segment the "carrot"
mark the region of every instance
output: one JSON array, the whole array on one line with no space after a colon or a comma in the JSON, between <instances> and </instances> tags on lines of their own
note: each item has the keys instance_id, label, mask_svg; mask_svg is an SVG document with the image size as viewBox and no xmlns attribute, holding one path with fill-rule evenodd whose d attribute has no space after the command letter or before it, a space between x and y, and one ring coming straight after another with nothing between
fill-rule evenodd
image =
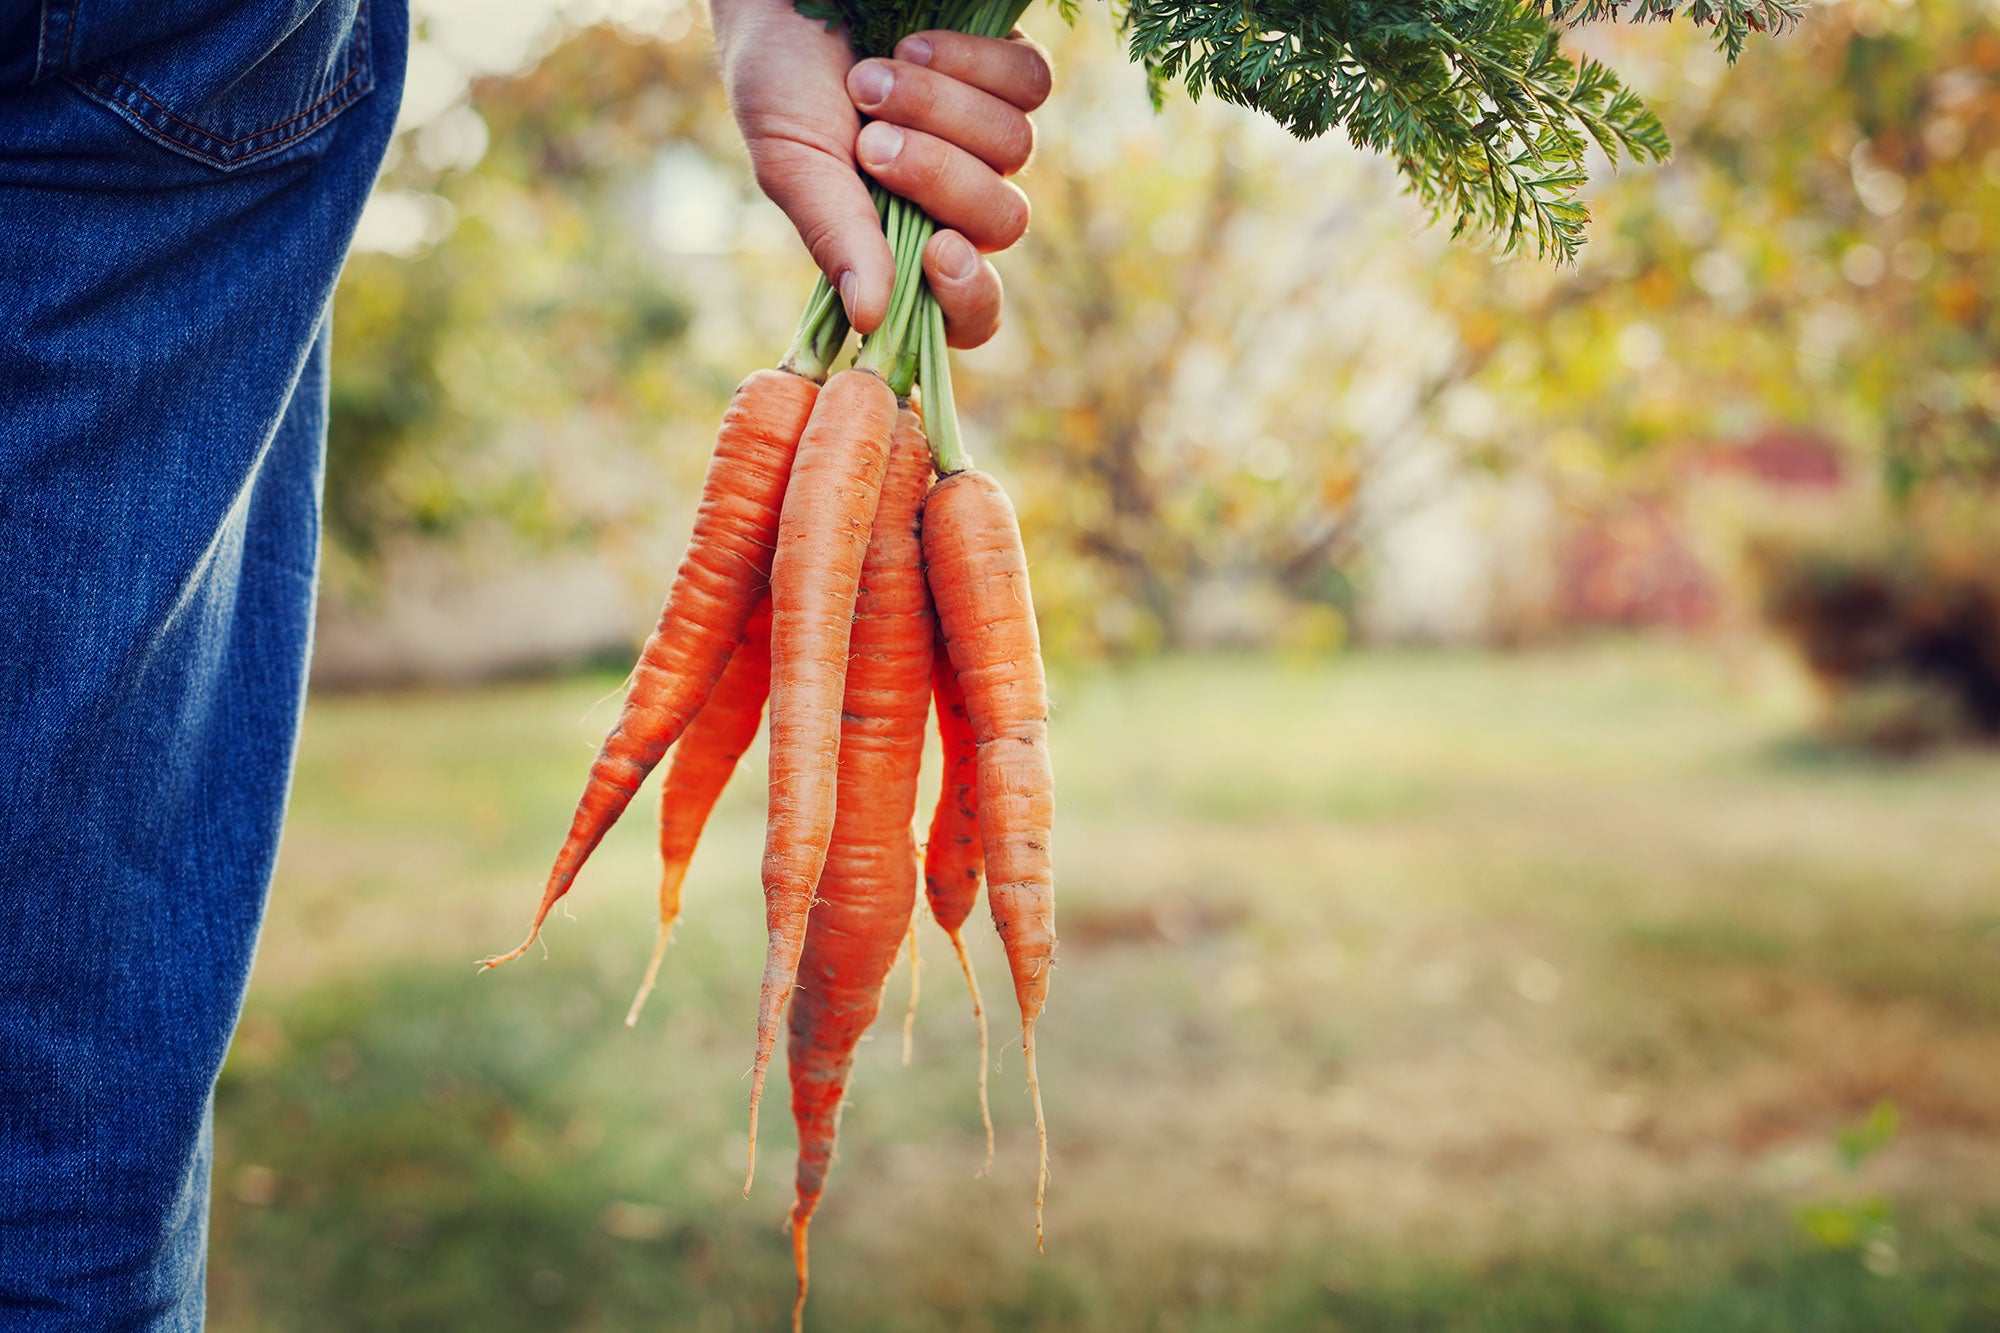
<instances>
[{"instance_id":1,"label":"carrot","mask_svg":"<svg viewBox=\"0 0 2000 1333\"><path fill-rule=\"evenodd\" d=\"M982 878L983 856L978 829L977 748L963 693L944 644L940 641L934 654L932 683L943 762L942 784L926 843L924 868L926 896L932 914L953 945L968 986L979 1037L979 1105L986 1138L986 1156L979 1175L986 1175L994 1157L994 1133L988 1091L989 1035L982 997L961 930L975 905Z\"/></svg>"},{"instance_id":2,"label":"carrot","mask_svg":"<svg viewBox=\"0 0 2000 1333\"><path fill-rule=\"evenodd\" d=\"M741 382L724 416L704 484L692 536L657 625L641 652L618 720L600 748L525 940L511 952L482 960L482 971L518 957L532 945L550 912L645 779L707 701L764 590L796 449L823 390L811 378L781 370L758 370Z\"/></svg>"},{"instance_id":3,"label":"carrot","mask_svg":"<svg viewBox=\"0 0 2000 1333\"><path fill-rule=\"evenodd\" d=\"M832 835L810 918L790 1011L788 1053L792 1100L800 1145L791 1221L798 1281L793 1327L800 1327L808 1284L807 1233L830 1168L842 1102L858 1041L880 1010L886 983L914 912L917 871L912 826L927 715L934 628L922 565L918 524L931 466L918 418L906 409L899 414L894 444L855 605L849 660L838 714L840 758Z\"/></svg>"},{"instance_id":4,"label":"carrot","mask_svg":"<svg viewBox=\"0 0 2000 1333\"><path fill-rule=\"evenodd\" d=\"M1037 1128L1036 1230L1039 1249L1047 1178L1047 1136L1035 1061L1034 1026L1046 1003L1054 944L1054 894L1050 844L1054 784L1047 742L1048 699L1024 553L1013 507L996 480L970 468L945 477L933 487L925 503L923 537L929 583L943 637L963 692L977 748L977 802L990 908L1005 947L1022 1020L1024 1057Z\"/></svg>"},{"instance_id":5,"label":"carrot","mask_svg":"<svg viewBox=\"0 0 2000 1333\"><path fill-rule=\"evenodd\" d=\"M769 718L769 811L762 877L766 903L767 951L759 1004L757 1049L752 1073L745 1193L754 1177L757 1113L784 1006L796 979L813 895L825 861L835 818L842 703L856 593L897 419L897 400L885 381L870 371L849 369L828 380L799 441L771 564L772 664Z\"/></svg>"},{"instance_id":6,"label":"carrot","mask_svg":"<svg viewBox=\"0 0 2000 1333\"><path fill-rule=\"evenodd\" d=\"M625 1020L632 1028L654 985L680 911L683 883L703 829L719 797L760 726L769 687L770 653L770 603L767 595L759 600L750 622L707 703L688 726L673 753L660 796L660 847L663 870L659 890L659 924L646 972Z\"/></svg>"}]
</instances>

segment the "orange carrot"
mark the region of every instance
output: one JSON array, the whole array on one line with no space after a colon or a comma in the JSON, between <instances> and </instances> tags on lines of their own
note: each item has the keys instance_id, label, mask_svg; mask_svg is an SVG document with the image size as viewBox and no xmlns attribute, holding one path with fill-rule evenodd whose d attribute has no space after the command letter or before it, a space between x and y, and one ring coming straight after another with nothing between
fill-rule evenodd
<instances>
[{"instance_id":1,"label":"orange carrot","mask_svg":"<svg viewBox=\"0 0 2000 1333\"><path fill-rule=\"evenodd\" d=\"M926 844L924 865L926 896L932 914L953 945L968 986L979 1037L979 1105L986 1137L986 1153L980 1176L990 1171L994 1153L994 1135L988 1091L989 1035L982 997L961 929L975 905L982 878L983 856L978 829L977 748L963 692L942 641L934 653L932 684L943 760L942 784Z\"/></svg>"},{"instance_id":2,"label":"orange carrot","mask_svg":"<svg viewBox=\"0 0 2000 1333\"><path fill-rule=\"evenodd\" d=\"M767 915L767 952L759 1004L757 1049L752 1074L745 1193L754 1177L757 1113L782 1014L797 975L809 911L827 854L835 817L842 703L856 593L897 419L897 401L885 381L868 370L848 370L828 380L800 439L770 567L773 616L769 748L769 813L762 875Z\"/></svg>"},{"instance_id":3,"label":"orange carrot","mask_svg":"<svg viewBox=\"0 0 2000 1333\"><path fill-rule=\"evenodd\" d=\"M795 452L822 389L812 379L780 370L759 370L741 382L722 420L690 541L656 628L643 648L618 720L593 761L587 783L526 938L511 952L482 960L482 971L518 957L532 945L549 913L648 775L706 702L764 590Z\"/></svg>"},{"instance_id":4,"label":"orange carrot","mask_svg":"<svg viewBox=\"0 0 2000 1333\"><path fill-rule=\"evenodd\" d=\"M1039 1248L1047 1177L1047 1137L1035 1061L1034 1026L1046 1003L1055 938L1053 875L1050 848L1053 806L1053 780L1047 741L1048 699L1024 553L1013 507L998 483L984 473L968 469L945 477L933 487L925 503L923 541L930 586L942 635L963 691L977 747L977 802L990 908L1006 950L1022 1019L1024 1057L1038 1132L1036 1223Z\"/></svg>"},{"instance_id":5,"label":"orange carrot","mask_svg":"<svg viewBox=\"0 0 2000 1333\"><path fill-rule=\"evenodd\" d=\"M632 1028L653 987L680 911L683 885L694 851L713 808L759 728L769 687L770 653L770 609L768 596L760 599L743 636L707 703L687 728L672 755L660 796L660 847L663 870L659 890L659 923L646 972L628 1013L625 1024Z\"/></svg>"},{"instance_id":6,"label":"orange carrot","mask_svg":"<svg viewBox=\"0 0 2000 1333\"><path fill-rule=\"evenodd\" d=\"M830 1168L841 1106L857 1043L880 1009L885 984L913 915L917 872L912 828L928 707L934 628L922 565L918 523L930 472L929 452L916 415L906 409L901 414L855 604L849 659L838 715L840 757L833 831L810 917L790 1013L788 1050L793 1109L800 1141L792 1224L798 1281L793 1327L800 1327L807 1287L807 1232Z\"/></svg>"}]
</instances>

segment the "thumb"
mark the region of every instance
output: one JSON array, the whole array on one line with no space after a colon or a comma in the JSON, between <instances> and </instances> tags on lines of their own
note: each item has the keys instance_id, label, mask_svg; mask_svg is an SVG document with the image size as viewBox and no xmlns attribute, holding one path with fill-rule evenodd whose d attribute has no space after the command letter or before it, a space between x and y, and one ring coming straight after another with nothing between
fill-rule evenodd
<instances>
[{"instance_id":1,"label":"thumb","mask_svg":"<svg viewBox=\"0 0 2000 1333\"><path fill-rule=\"evenodd\" d=\"M886 316L894 275L894 262L868 189L850 162L797 140L762 136L749 142L750 155L758 185L790 219L816 263L840 295L850 324L863 335L875 330Z\"/></svg>"}]
</instances>

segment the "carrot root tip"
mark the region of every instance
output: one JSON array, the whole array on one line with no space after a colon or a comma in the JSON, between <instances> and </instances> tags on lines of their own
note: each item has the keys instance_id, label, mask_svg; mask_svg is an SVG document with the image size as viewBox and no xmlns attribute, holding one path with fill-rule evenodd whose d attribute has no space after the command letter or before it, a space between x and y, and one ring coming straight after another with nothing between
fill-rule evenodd
<instances>
[{"instance_id":1,"label":"carrot root tip","mask_svg":"<svg viewBox=\"0 0 2000 1333\"><path fill-rule=\"evenodd\" d=\"M991 1058L989 1032L981 994L970 957L961 932L953 931L950 936L968 986L979 1037L978 1094L980 1111L985 1137L985 1159L974 1178L981 1179L989 1177L995 1154L995 1132L991 1113L988 1081Z\"/></svg>"},{"instance_id":2,"label":"carrot root tip","mask_svg":"<svg viewBox=\"0 0 2000 1333\"><path fill-rule=\"evenodd\" d=\"M1037 1253L1045 1253L1043 1219L1045 1199L1049 1173L1048 1160L1048 1140L1040 1086L1037 1073L1033 1030L1030 1024L1024 1026L1023 1040L1025 1065L1036 1127L1038 1150L1037 1178L1035 1204Z\"/></svg>"},{"instance_id":3,"label":"carrot root tip","mask_svg":"<svg viewBox=\"0 0 2000 1333\"><path fill-rule=\"evenodd\" d=\"M744 1197L748 1198L752 1192L756 1163L756 1153L759 1110L765 1072L760 1068L754 1075L749 1114L749 1123L746 1150L746 1176L742 1191Z\"/></svg>"},{"instance_id":4,"label":"carrot root tip","mask_svg":"<svg viewBox=\"0 0 2000 1333\"><path fill-rule=\"evenodd\" d=\"M629 1029L635 1028L640 1013L655 986L665 953L671 940L674 922L664 920L659 927L646 970L639 988L625 1018L625 1026Z\"/></svg>"},{"instance_id":5,"label":"carrot root tip","mask_svg":"<svg viewBox=\"0 0 2000 1333\"><path fill-rule=\"evenodd\" d=\"M539 922L536 927L520 945L503 954L489 956L479 961L479 968L481 972L493 969L517 959L526 953L539 939Z\"/></svg>"},{"instance_id":6,"label":"carrot root tip","mask_svg":"<svg viewBox=\"0 0 2000 1333\"><path fill-rule=\"evenodd\" d=\"M792 1314L793 1333L803 1333L803 1315L809 1289L808 1233L811 1219L811 1209L803 1210L795 1204L791 1216L791 1229L795 1264L796 1290Z\"/></svg>"}]
</instances>

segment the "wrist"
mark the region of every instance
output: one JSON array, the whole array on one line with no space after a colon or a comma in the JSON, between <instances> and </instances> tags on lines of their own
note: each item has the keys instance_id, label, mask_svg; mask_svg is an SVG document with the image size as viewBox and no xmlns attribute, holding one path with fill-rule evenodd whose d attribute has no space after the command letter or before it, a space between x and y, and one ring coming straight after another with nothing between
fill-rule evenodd
<instances>
[{"instance_id":1,"label":"wrist","mask_svg":"<svg viewBox=\"0 0 2000 1333\"><path fill-rule=\"evenodd\" d=\"M775 23L781 24L788 20L804 23L809 21L798 14L791 0L711 0L711 23L719 56L726 70L732 55L750 35L765 31Z\"/></svg>"}]
</instances>

